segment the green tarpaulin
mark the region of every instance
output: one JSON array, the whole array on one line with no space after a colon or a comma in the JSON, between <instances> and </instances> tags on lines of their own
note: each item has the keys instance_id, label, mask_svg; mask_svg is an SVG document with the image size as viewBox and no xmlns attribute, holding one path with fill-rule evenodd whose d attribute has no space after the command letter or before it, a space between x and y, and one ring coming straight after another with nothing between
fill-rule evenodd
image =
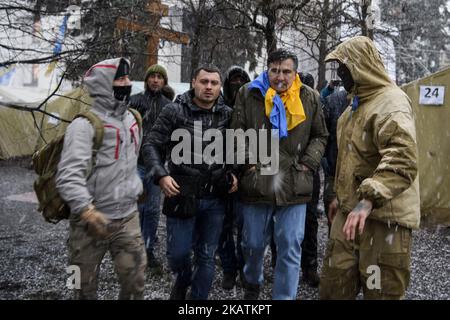
<instances>
[{"instance_id":1,"label":"green tarpaulin","mask_svg":"<svg viewBox=\"0 0 450 320\"><path fill-rule=\"evenodd\" d=\"M80 112L89 109L92 99L85 88L80 87L64 94L48 103L44 110L62 119L68 120L72 120L75 115ZM45 115L41 126L43 139L48 142L57 136L64 133L68 125L68 123L61 121L49 116ZM45 143L39 136L36 149L40 149Z\"/></svg>"},{"instance_id":2,"label":"green tarpaulin","mask_svg":"<svg viewBox=\"0 0 450 320\"><path fill-rule=\"evenodd\" d=\"M449 124L450 116L450 75L450 68L446 69L405 85L402 88L411 99L416 119L416 125L419 154L419 175L421 206L421 214L425 223L450 225L450 128Z\"/></svg>"}]
</instances>

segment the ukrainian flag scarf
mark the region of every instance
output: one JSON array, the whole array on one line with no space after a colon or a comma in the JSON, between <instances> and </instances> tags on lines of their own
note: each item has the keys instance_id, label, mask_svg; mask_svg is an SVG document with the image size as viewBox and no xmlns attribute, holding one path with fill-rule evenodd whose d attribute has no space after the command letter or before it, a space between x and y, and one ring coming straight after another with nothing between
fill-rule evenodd
<instances>
[{"instance_id":1,"label":"ukrainian flag scarf","mask_svg":"<svg viewBox=\"0 0 450 320\"><path fill-rule=\"evenodd\" d=\"M292 85L287 91L280 94L270 87L267 71L265 71L257 78L250 83L248 89L258 88L265 99L265 114L269 119L273 129L279 129L279 138L284 138L288 136L288 131L293 129L306 119L306 117L300 97L300 90L302 83L297 73L297 75Z\"/></svg>"}]
</instances>

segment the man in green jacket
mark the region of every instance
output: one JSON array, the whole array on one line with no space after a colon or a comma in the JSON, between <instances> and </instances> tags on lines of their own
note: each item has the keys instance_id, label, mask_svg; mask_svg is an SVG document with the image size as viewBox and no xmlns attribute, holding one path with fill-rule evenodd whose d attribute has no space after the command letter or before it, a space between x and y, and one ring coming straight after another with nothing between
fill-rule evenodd
<instances>
[{"instance_id":1,"label":"man in green jacket","mask_svg":"<svg viewBox=\"0 0 450 320\"><path fill-rule=\"evenodd\" d=\"M420 210L417 167L417 150L415 124L409 99L404 92L393 83L386 71L378 51L372 41L366 37L355 37L343 43L327 56L326 61L337 61L339 65L337 72L352 100L351 104L339 118L337 131L338 149L335 182L337 199L331 203L329 213L332 223L330 238L325 255L320 284L320 298L325 299L354 299L362 287L365 299L399 299L403 297L409 282L410 266L411 231L419 226Z\"/></svg>"},{"instance_id":2,"label":"man in green jacket","mask_svg":"<svg viewBox=\"0 0 450 320\"><path fill-rule=\"evenodd\" d=\"M254 130L258 131L258 155L251 151L255 146L247 143L245 147L246 164L239 167L240 171L239 193L242 201L243 227L242 245L245 263L244 273L247 283L244 299L258 299L260 287L263 283L263 261L265 249L273 234L277 250L277 258L274 273L273 299L296 299L301 257L301 245L304 235L306 204L310 200L313 187L313 171L317 169L323 154L328 134L320 105L319 95L312 89L302 84L297 73L298 60L294 53L279 49L270 54L267 61L268 69L252 82L243 86L238 93L231 125L232 129ZM259 151L263 145L268 146L269 152L278 154L278 167L269 174ZM274 149L270 142L275 138L278 142Z\"/></svg>"}]
</instances>

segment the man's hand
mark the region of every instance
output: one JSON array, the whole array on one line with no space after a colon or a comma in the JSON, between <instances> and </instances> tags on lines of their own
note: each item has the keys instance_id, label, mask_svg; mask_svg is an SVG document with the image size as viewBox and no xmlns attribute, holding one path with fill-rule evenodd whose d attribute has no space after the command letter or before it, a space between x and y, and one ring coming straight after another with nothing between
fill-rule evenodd
<instances>
[{"instance_id":1,"label":"man's hand","mask_svg":"<svg viewBox=\"0 0 450 320\"><path fill-rule=\"evenodd\" d=\"M330 225L331 225L332 221L333 221L335 216L336 216L338 209L338 203L337 198L334 198L330 204L329 205L327 214Z\"/></svg>"},{"instance_id":2,"label":"man's hand","mask_svg":"<svg viewBox=\"0 0 450 320\"><path fill-rule=\"evenodd\" d=\"M246 173L249 173L256 170L256 166L254 165L252 166L246 170Z\"/></svg>"},{"instance_id":3,"label":"man's hand","mask_svg":"<svg viewBox=\"0 0 450 320\"><path fill-rule=\"evenodd\" d=\"M101 238L105 238L109 235L108 226L110 221L106 218L104 214L97 210L95 208L93 205L89 205L87 209L83 211L80 215L80 219L86 222L88 226L88 230L93 236Z\"/></svg>"},{"instance_id":4,"label":"man's hand","mask_svg":"<svg viewBox=\"0 0 450 320\"><path fill-rule=\"evenodd\" d=\"M352 211L348 214L347 219L344 225L343 230L347 240L354 240L355 238L356 229L357 227L360 235L361 235L363 231L366 219L369 215L372 209L373 205L371 201L363 199L357 205Z\"/></svg>"},{"instance_id":5,"label":"man's hand","mask_svg":"<svg viewBox=\"0 0 450 320\"><path fill-rule=\"evenodd\" d=\"M237 191L238 187L238 180L234 174L231 174L233 181L232 185L229 191L227 192L229 193L233 193Z\"/></svg>"},{"instance_id":6,"label":"man's hand","mask_svg":"<svg viewBox=\"0 0 450 320\"><path fill-rule=\"evenodd\" d=\"M310 171L311 169L307 166L304 164L300 163L301 170L304 171Z\"/></svg>"},{"instance_id":7,"label":"man's hand","mask_svg":"<svg viewBox=\"0 0 450 320\"><path fill-rule=\"evenodd\" d=\"M177 195L180 193L179 189L180 187L174 179L170 176L164 176L159 180L159 184L165 195L165 196L169 197L169 198Z\"/></svg>"}]
</instances>

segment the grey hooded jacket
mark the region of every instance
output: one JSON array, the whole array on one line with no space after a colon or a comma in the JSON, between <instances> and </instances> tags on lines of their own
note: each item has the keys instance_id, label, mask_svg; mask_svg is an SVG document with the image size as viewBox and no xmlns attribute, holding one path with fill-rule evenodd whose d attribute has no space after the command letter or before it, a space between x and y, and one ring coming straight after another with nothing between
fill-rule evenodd
<instances>
[{"instance_id":1,"label":"grey hooded jacket","mask_svg":"<svg viewBox=\"0 0 450 320\"><path fill-rule=\"evenodd\" d=\"M103 143L97 154L96 162L89 177L86 177L91 167L91 163L94 129L88 120L84 118L77 118L68 126L65 136L64 144L56 179L57 188L62 198L68 203L72 214L79 214L91 203L110 219L119 219L127 216L137 210L137 198L142 193L143 189L141 180L137 174L137 162L142 136L134 116L127 109L129 103L119 101L114 98L112 86L114 77L121 58L102 61L91 67L85 75L84 81L93 100L92 111L104 121L104 134Z\"/></svg>"}]
</instances>

